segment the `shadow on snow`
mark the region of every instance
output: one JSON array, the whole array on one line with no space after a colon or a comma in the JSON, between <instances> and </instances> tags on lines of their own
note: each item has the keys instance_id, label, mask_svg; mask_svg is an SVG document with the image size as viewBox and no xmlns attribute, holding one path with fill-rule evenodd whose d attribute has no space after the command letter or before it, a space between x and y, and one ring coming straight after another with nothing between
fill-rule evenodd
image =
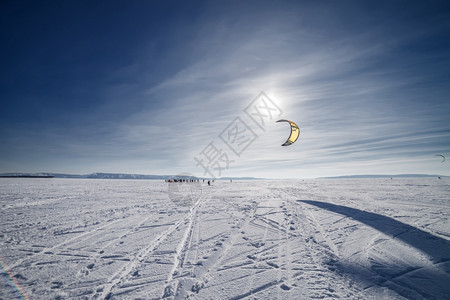
<instances>
[{"instance_id":1,"label":"shadow on snow","mask_svg":"<svg viewBox=\"0 0 450 300\"><path fill-rule=\"evenodd\" d=\"M323 202L308 200L298 200L298 202L302 202L346 216L365 224L391 237L404 242L428 255L434 263L440 263L450 259L450 242L446 240L419 229L386 216L378 214L344 206Z\"/></svg>"},{"instance_id":2,"label":"shadow on snow","mask_svg":"<svg viewBox=\"0 0 450 300\"><path fill-rule=\"evenodd\" d=\"M450 243L448 240L438 237L427 232L389 217L374 213L340 205L317 201L307 200L296 200L299 202L305 203L323 209L346 216L371 227L422 252L428 256L434 267L429 268L425 267L406 265L387 265L383 261L376 262L372 260L370 269L355 264L341 263L340 266L341 271L355 275L370 285L366 288L373 286L384 286L395 291L401 295L410 299L422 299L423 297L431 299L443 299L447 297L450 292L450 263Z\"/></svg>"}]
</instances>

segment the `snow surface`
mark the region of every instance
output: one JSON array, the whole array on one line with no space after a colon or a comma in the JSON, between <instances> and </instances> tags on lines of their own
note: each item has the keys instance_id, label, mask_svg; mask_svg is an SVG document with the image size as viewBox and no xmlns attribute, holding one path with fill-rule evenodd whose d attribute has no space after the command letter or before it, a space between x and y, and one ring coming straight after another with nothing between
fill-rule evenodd
<instances>
[{"instance_id":1,"label":"snow surface","mask_svg":"<svg viewBox=\"0 0 450 300\"><path fill-rule=\"evenodd\" d=\"M182 185L175 189L168 189L168 183L158 181L71 179L0 179L0 258L8 272L29 299L156 299L165 297L179 299L334 299L450 299L450 179L424 178L396 179L357 179L277 181L216 181L211 187L203 183ZM21 296L4 271L0 277L0 299L17 299Z\"/></svg>"}]
</instances>

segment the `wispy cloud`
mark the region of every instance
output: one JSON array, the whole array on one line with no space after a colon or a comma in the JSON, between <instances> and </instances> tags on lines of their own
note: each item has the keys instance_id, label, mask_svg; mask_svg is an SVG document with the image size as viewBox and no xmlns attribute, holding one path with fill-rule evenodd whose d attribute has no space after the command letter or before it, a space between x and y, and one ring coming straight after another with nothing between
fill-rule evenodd
<instances>
[{"instance_id":1,"label":"wispy cloud","mask_svg":"<svg viewBox=\"0 0 450 300\"><path fill-rule=\"evenodd\" d=\"M164 31L149 41L136 59L125 60L114 68L99 82L95 92L79 93L91 97L82 104L89 108L71 113L55 109L53 122L43 122L30 128L31 122L15 123L2 131L1 137L7 146L0 151L6 158L2 163L3 171L13 170L15 162L23 161L21 169L33 165L35 171L46 166L59 166L59 170L155 173L191 172L201 175L203 171L195 165L194 157L226 128L262 90L283 109L283 117L292 119L300 125L301 134L298 142L290 147L280 147L289 130L281 124L270 124L264 132L258 132L258 138L241 157L235 157L226 175L248 175L266 177L305 177L357 172L397 173L400 169L411 173L430 172L446 174L450 170L442 170L431 162L428 168L423 162L433 158L434 152L450 152L448 113L450 108L445 80L450 62L447 44L427 50L427 42L437 45L437 41L447 29L432 27L438 22L431 18L427 24L417 23L408 17L408 11L394 15L382 7L372 15L362 6L349 3L334 9L321 4L269 4L253 7L250 2L236 12L222 6L205 5L188 29ZM157 53L158 41L164 41L170 51ZM163 34L177 32L176 39ZM421 13L417 8L410 8L413 13ZM378 16L384 16L384 22L378 22Z\"/></svg>"}]
</instances>

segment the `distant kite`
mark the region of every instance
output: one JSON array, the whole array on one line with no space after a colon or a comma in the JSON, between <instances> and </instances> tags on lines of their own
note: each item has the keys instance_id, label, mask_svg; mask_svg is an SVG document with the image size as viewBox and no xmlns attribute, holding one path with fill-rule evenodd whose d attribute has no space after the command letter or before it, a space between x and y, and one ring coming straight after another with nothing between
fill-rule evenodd
<instances>
[{"instance_id":1,"label":"distant kite","mask_svg":"<svg viewBox=\"0 0 450 300\"><path fill-rule=\"evenodd\" d=\"M280 145L283 146L287 146L291 145L298 139L300 132L299 127L294 122L287 120L281 119L283 120L279 120L276 122L287 122L289 123L291 128L291 132L289 137L284 144Z\"/></svg>"},{"instance_id":2,"label":"distant kite","mask_svg":"<svg viewBox=\"0 0 450 300\"><path fill-rule=\"evenodd\" d=\"M434 156L439 156L443 158L443 161L442 159L441 163L445 162L446 159L444 155L436 155Z\"/></svg>"}]
</instances>

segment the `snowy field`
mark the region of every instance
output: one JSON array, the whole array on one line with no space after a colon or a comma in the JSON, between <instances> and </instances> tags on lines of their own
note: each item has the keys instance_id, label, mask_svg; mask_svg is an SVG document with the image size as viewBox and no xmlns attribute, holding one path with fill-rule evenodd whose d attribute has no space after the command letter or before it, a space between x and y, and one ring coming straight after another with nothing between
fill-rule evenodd
<instances>
[{"instance_id":1,"label":"snowy field","mask_svg":"<svg viewBox=\"0 0 450 300\"><path fill-rule=\"evenodd\" d=\"M168 191L168 183L158 181L53 179L0 179L0 256L1 262L0 299L157 299L166 297L170 299L394 299L450 299L450 180L433 178L419 179L371 179L215 182L211 188L204 183L181 186L179 191Z\"/></svg>"}]
</instances>

